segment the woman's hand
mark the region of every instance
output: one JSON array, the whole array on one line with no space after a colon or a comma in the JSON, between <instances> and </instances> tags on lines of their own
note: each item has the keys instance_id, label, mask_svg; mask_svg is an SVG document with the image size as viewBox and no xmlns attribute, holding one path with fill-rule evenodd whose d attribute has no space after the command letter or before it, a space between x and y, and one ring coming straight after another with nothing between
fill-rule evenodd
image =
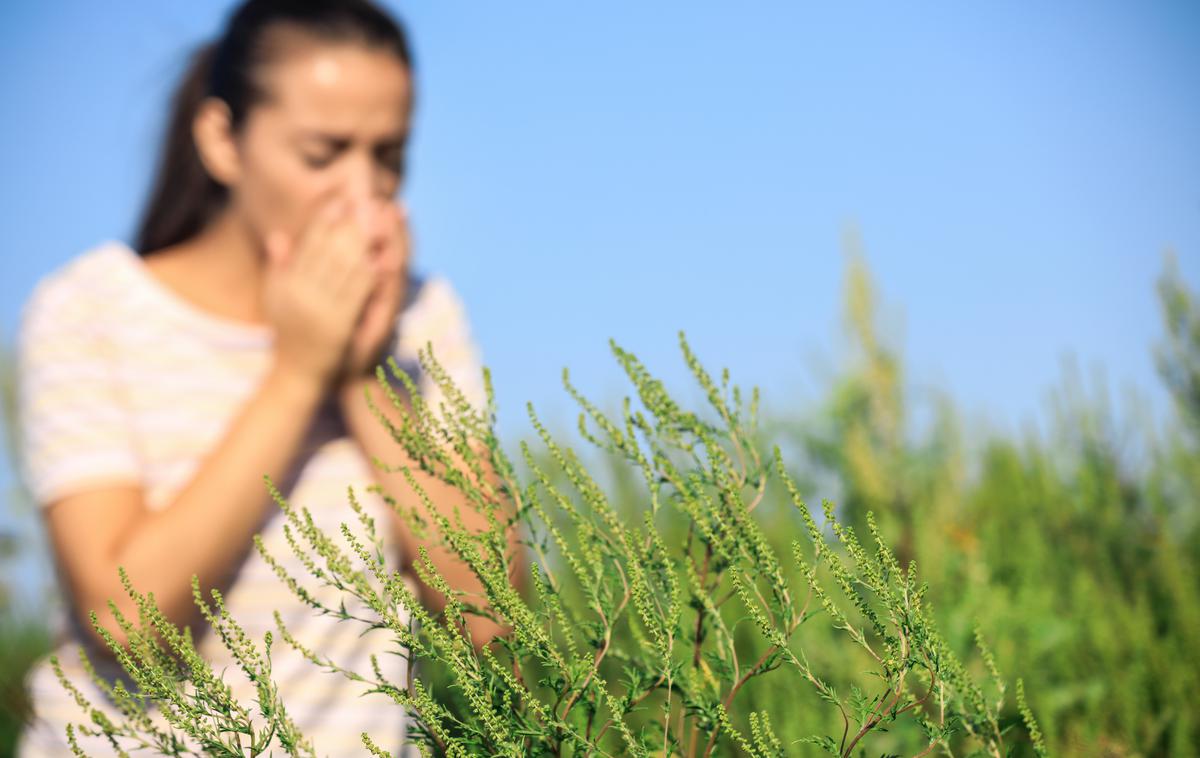
<instances>
[{"instance_id":1,"label":"woman's hand","mask_svg":"<svg viewBox=\"0 0 1200 758\"><path fill-rule=\"evenodd\" d=\"M347 363L357 324L376 283L376 277L370 254L370 238L360 221L353 216L349 200L334 197L318 210L295 240L289 239L287 233L273 232L266 240L268 267L264 285L264 303L267 317L275 329L275 360L279 368L326 388L335 382Z\"/></svg>"},{"instance_id":2,"label":"woman's hand","mask_svg":"<svg viewBox=\"0 0 1200 758\"><path fill-rule=\"evenodd\" d=\"M411 246L406 212L401 205L388 201L380 204L372 211L372 253L371 258L374 274L374 286L363 309L350 344L344 368L343 383L373 376L376 366L384 360L398 315L406 299Z\"/></svg>"}]
</instances>

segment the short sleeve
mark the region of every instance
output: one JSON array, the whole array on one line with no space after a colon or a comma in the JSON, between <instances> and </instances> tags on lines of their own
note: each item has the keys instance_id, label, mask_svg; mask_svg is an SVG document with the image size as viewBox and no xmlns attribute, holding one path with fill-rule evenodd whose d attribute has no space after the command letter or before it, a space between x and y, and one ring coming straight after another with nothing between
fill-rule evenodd
<instances>
[{"instance_id":1,"label":"short sleeve","mask_svg":"<svg viewBox=\"0 0 1200 758\"><path fill-rule=\"evenodd\" d=\"M141 476L140 457L136 449L128 407L116 382L112 340L106 335L95 301L76 291L69 280L42 280L26 302L21 314L16 343L16 401L20 472L36 501L44 507L62 497L99 485L140 482Z\"/></svg>"},{"instance_id":2,"label":"short sleeve","mask_svg":"<svg viewBox=\"0 0 1200 758\"><path fill-rule=\"evenodd\" d=\"M397 362L414 380L423 398L435 413L446 398L437 383L420 368L418 355L427 343L432 347L433 356L473 408L482 412L486 406L486 396L482 376L482 354L473 336L465 306L447 279L442 276L413 281L416 288L409 306L402 311L396 325L397 337L392 352Z\"/></svg>"}]
</instances>

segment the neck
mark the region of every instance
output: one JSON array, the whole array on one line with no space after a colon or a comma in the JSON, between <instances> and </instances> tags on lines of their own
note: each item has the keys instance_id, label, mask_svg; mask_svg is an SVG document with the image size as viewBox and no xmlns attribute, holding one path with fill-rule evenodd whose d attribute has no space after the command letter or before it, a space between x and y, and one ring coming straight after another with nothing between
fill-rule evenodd
<instances>
[{"instance_id":1,"label":"neck","mask_svg":"<svg viewBox=\"0 0 1200 758\"><path fill-rule=\"evenodd\" d=\"M249 321L262 322L265 318L261 295L263 278L265 274L265 258L258 242L243 222L233 212L225 210L198 235L186 244L188 257L204 262L204 266L197 266L194 271L202 271L212 292L222 293L222 298L236 317Z\"/></svg>"}]
</instances>

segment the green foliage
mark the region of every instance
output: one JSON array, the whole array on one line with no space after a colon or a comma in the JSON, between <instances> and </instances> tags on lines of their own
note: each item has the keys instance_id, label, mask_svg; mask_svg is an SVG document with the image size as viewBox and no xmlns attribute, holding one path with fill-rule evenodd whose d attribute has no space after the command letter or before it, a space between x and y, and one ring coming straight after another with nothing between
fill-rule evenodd
<instances>
[{"instance_id":1,"label":"green foliage","mask_svg":"<svg viewBox=\"0 0 1200 758\"><path fill-rule=\"evenodd\" d=\"M0 756L11 754L21 729L31 710L23 679L30 666L51 648L50 634L40 619L34 618L20 606L18 594L5 577L20 555L23 535L17 519L28 519L34 507L25 491L15 482L0 494L4 507L0 512L11 517L0 525L0 595ZM13 351L6 345L0 348L0 418L5 421L2 441L10 469L15 471L18 467L16 426L10 422L16 415L15 361L12 356Z\"/></svg>"},{"instance_id":2,"label":"green foliage","mask_svg":"<svg viewBox=\"0 0 1200 758\"><path fill-rule=\"evenodd\" d=\"M366 600L368 615L314 606L349 623L387 629L413 653L408 682L385 682L378 671L346 672L314 650L306 652L315 665L350 676L393 703L420 713L414 736L432 754L523 753L816 755L843 754L866 724L853 755L978 754L1121 756L1196 756L1200 726L1191 703L1200 685L1200 306L1170 261L1159 282L1166 336L1154 355L1173 402L1169 425L1118 423L1103 387L1089 389L1071 373L1057 391L1047 430L1014 436L964 429L948 399L911 389L900 353L877 331L876 298L863 265L852 258L846 297L851 362L841 371L820 408L807 416L758 412L756 399L707 374L682 340L680 345L705 398L701 409L687 409L636 358L613 346L636 392L606 414L564 379L581 408L579 432L592 449L572 450L529 409L535 434L510 461L492 432L493 411L473 415L458 402L445 424L423 409L395 438L422 467L472 492L475 506L494 516L489 534L471 536L451 516L422 525L409 504L393 504L425 539L470 555L488 590L487 611L441 584L451 599L444 619L423 612L407 584L381 567L374 528L351 493L343 534L324 535L275 492L312 576L279 576L304 603L316 581ZM165 754L230 750L310 754L269 682L269 644L243 638L213 596L201 597L261 686L256 704L223 701L220 677L189 656L187 631L171 633L149 603L127 631L141 690L127 696L125 721L77 724ZM489 613L513 626L513 634L477 653L453 620L473 613ZM511 587L502 533L510 517L521 529L534 562L523 592ZM162 713L175 706L180 720L164 729L141 720L151 703ZM478 485L484 465L496 467L502 486ZM424 555L416 567L431 584L440 580ZM275 630L273 645L294 644L285 628ZM1015 695L1000 672L1019 672ZM364 734L364 753L383 754ZM440 451L457 447L464 466Z\"/></svg>"},{"instance_id":3,"label":"green foliage","mask_svg":"<svg viewBox=\"0 0 1200 758\"><path fill-rule=\"evenodd\" d=\"M901 555L918 560L930 582L936 618L955 650L969 645L976 625L988 630L1000 669L1021 672L1029 691L1029 704L1041 719L1045 742L1055 753L1092 756L1197 755L1200 724L1190 693L1200 691L1200 395L1200 306L1183 285L1171 260L1158 283L1167 334L1157 353L1159 369L1175 401L1170 423L1162 432L1150 423L1120 426L1102 387L1091 392L1071 373L1057 393L1046 436L1029 433L1019 440L993 434L967 442L949 401L935 397L931 407L921 407L904 387L901 356L876 333L875 299L864 267L856 259L849 268L847 320L853 359L815 419L778 418L778 434L809 455L809 483L831 478L841 486L843 518L852 525L865 524L865 511L880 513L880 529ZM923 410L930 420L919 430L908 420Z\"/></svg>"},{"instance_id":4,"label":"green foliage","mask_svg":"<svg viewBox=\"0 0 1200 758\"><path fill-rule=\"evenodd\" d=\"M23 684L23 676L30 666L50 649L50 635L39 620L30 619L15 615L8 609L0 608L0 671L0 755L10 755L24 721L30 713L30 706Z\"/></svg>"},{"instance_id":5,"label":"green foliage","mask_svg":"<svg viewBox=\"0 0 1200 758\"><path fill-rule=\"evenodd\" d=\"M394 361L388 367L413 398L410 422L397 428L376 408L378 418L421 470L455 486L488 521L488 530L472 533L456 516L434 510L411 470L401 467L434 521L426 542L449 547L481 580L487 604L470 603L439 574L423 546L414 567L423 581L447 597L446 612L436 618L422 607L401 575L386 568L379 536L352 489L347 494L355 519L342 525L340 540L322 532L305 509L296 509L267 481L287 520L290 545L311 576L293 577L257 542L258 549L299 600L346 623L385 629L436 677L388 682L380 671L351 671L296 642L277 616L279 638L296 647L316 666L343 674L418 715L412 735L427 753L451 755L781 755L812 749L847 757L871 750L1001 754L1025 739L1002 717L1006 684L980 634L976 642L986 673L979 677L940 633L913 562L900 563L867 510L865 538L839 522L831 502L811 513L777 446L765 453L757 431L758 393L746 400L725 370L718 381L706 371L681 334L680 349L709 406L701 411L684 408L636 357L612 343L612 351L636 391L616 418L603 413L564 377L565 387L581 407L579 434L602 452L606 465L627 471L618 499L577 452L551 434L529 406L540 449L522 442L523 474L502 449L494 432L494 398L487 374L488 407L481 413L464 400L426 347L420 360L450 399L435 415ZM223 680L195 653L188 631L176 628L121 575L139 610L139 624L116 615L129 649L105 637L139 693L109 688L125 718L113 722L94 710L64 678L93 721L75 728L170 754L260 755L277 746L289 755L312 755L270 679L270 636L259 646L227 615L215 590L209 602L194 585L196 603L259 691L255 705L235 702ZM788 543L777 551L754 512L768 495L789 503L797 527L775 535ZM477 653L462 621L470 614L485 615L513 631ZM517 590L506 532L518 528L533 559L528 592ZM358 615L320 603L306 586L315 580L354 597L370 612ZM789 694L770 703L748 696L754 683L770 679ZM827 715L806 734L785 725L811 709ZM1040 753L1040 734L1028 705L1020 711ZM153 725L145 708L156 703L171 728ZM403 408L381 366L377 378L398 408ZM387 498L412 521L416 510ZM380 754L367 734L363 750Z\"/></svg>"}]
</instances>

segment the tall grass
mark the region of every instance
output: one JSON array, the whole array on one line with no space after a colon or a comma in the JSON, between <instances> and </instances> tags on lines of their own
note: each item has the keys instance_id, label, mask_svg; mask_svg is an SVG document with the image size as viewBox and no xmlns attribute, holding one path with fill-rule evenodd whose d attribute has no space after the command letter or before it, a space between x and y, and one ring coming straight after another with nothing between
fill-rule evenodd
<instances>
[{"instance_id":1,"label":"tall grass","mask_svg":"<svg viewBox=\"0 0 1200 758\"><path fill-rule=\"evenodd\" d=\"M490 608L518 629L514 637L476 656L454 626L427 617L415 628L398 622L395 608L414 601L402 586L372 572L369 526L347 508L349 533L299 543L314 558L335 544L361 567L341 579L375 604L377 616L422 659L414 683L374 682L371 672L356 672L384 698L422 713L419 738L436 753L857 754L1041 752L1094 756L1195 756L1200 735L1193 695L1200 690L1200 308L1169 262L1159 282L1166 334L1154 353L1173 402L1166 427L1118 419L1104 393L1067 377L1043 434L971 436L948 398L919 409L900 354L878 331L877 300L865 268L856 260L847 272L846 308L851 359L816 410L756 419L752 403L680 345L708 400L705 408L684 409L637 358L614 348L635 389L628 405L604 413L566 382L582 409L581 433L594 452L575 452L531 413L536 433L510 461L484 419L461 416L449 439L486 441L482 456L501 470L506 485L492 492L467 474L481 508L514 503L539 568L526 597L506 590L504 554L495 538L476 557L481 574L491 577ZM255 734L289 735L282 701L270 717L228 717L224 734L192 733L183 714L173 731L215 753L244 726ZM169 653L131 627L147 657L129 660L132 680L168 660L187 660L186 644ZM396 437L432 469L453 477L426 440L434 428L420 425L414 435ZM204 663L193 660L162 682L195 693ZM429 527L466 551L474 538L447 522ZM201 595L232 636L237 624ZM113 725L116 734L149 737L136 725ZM304 515L279 498L301 535ZM471 603L460 598L449 612L471 613ZM312 650L315 665L337 667ZM837 503L822 503L833 483ZM288 751L305 752L298 735ZM1021 698L1009 673L1022 677Z\"/></svg>"}]
</instances>

